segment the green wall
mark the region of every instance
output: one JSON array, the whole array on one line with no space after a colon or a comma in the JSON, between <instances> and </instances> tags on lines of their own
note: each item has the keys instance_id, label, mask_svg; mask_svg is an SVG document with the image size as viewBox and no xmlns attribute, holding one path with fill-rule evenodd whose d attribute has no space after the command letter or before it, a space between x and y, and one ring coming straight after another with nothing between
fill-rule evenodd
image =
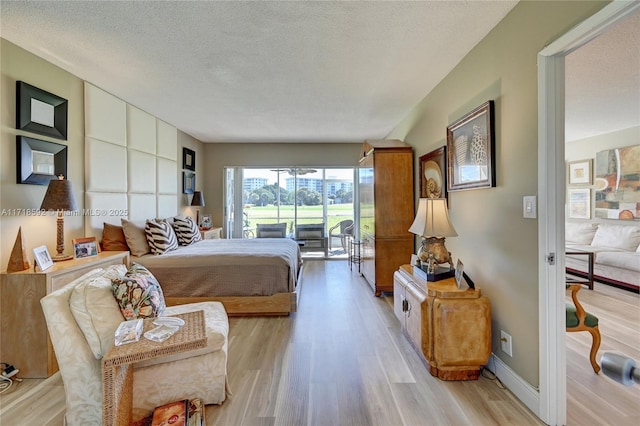
<instances>
[{"instance_id":1,"label":"green wall","mask_svg":"<svg viewBox=\"0 0 640 426\"><path fill-rule=\"evenodd\" d=\"M607 2L585 1L522 1L419 103L388 137L402 139L415 147L415 191L419 194L418 157L446 144L446 126L489 99L495 100L495 161L497 184L495 188L449 192L450 217L458 233L458 237L447 239L447 246L455 260L461 258L469 275L492 302L493 352L517 374L533 386L539 385L538 326L538 263L537 220L522 218L522 196L537 194L537 107L537 55L546 45L603 7ZM513 336L513 358L500 350L500 329Z\"/></svg>"}]
</instances>

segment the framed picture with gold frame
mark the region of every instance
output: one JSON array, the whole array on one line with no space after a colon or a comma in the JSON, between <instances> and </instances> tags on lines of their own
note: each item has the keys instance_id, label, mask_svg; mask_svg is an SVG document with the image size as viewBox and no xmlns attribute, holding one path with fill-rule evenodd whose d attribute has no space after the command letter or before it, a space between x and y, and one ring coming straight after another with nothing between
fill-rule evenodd
<instances>
[{"instance_id":1,"label":"framed picture with gold frame","mask_svg":"<svg viewBox=\"0 0 640 426\"><path fill-rule=\"evenodd\" d=\"M572 161L568 163L568 168L569 176L568 180L570 185L591 185L593 182L592 178L593 162L592 158L586 160Z\"/></svg>"}]
</instances>

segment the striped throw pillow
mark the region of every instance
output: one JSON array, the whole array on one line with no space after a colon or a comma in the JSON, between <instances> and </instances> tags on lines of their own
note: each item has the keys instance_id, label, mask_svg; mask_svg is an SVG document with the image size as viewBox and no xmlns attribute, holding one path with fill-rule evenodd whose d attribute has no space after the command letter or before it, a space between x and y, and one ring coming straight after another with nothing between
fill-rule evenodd
<instances>
[{"instance_id":1,"label":"striped throw pillow","mask_svg":"<svg viewBox=\"0 0 640 426\"><path fill-rule=\"evenodd\" d=\"M146 221L145 226L145 233L148 244L153 254L159 255L178 248L178 243L176 235L171 225L167 222L163 220L150 220L152 219Z\"/></svg>"},{"instance_id":2,"label":"striped throw pillow","mask_svg":"<svg viewBox=\"0 0 640 426\"><path fill-rule=\"evenodd\" d=\"M179 245L186 246L202 240L200 232L198 227L195 222L193 218L186 216L188 217L175 216L173 222L173 227L177 237Z\"/></svg>"}]
</instances>

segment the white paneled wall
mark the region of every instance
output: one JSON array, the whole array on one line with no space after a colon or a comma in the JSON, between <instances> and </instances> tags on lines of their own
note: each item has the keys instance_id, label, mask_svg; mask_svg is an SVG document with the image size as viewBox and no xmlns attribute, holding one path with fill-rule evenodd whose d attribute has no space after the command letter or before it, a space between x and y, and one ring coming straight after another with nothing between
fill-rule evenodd
<instances>
[{"instance_id":1,"label":"white paneled wall","mask_svg":"<svg viewBox=\"0 0 640 426\"><path fill-rule=\"evenodd\" d=\"M135 220L176 215L178 207L177 150L177 129L145 112L90 84L85 82L85 179L86 183L85 204L85 235L101 238L104 222L119 225L121 218Z\"/></svg>"}]
</instances>

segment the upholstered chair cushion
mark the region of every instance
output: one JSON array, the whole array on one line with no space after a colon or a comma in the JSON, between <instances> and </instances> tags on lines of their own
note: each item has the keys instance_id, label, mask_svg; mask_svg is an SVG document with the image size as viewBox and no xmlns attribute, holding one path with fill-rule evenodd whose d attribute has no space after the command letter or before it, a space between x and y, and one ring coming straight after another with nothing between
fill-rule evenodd
<instances>
[{"instance_id":1,"label":"upholstered chair cushion","mask_svg":"<svg viewBox=\"0 0 640 426\"><path fill-rule=\"evenodd\" d=\"M124 265L113 265L105 270L97 269L95 274L86 276L74 287L69 300L71 312L83 334L91 351L96 359L101 359L114 344L114 334L117 327L124 319L117 303L112 294L112 278L121 277L128 271Z\"/></svg>"},{"instance_id":2,"label":"upholstered chair cushion","mask_svg":"<svg viewBox=\"0 0 640 426\"><path fill-rule=\"evenodd\" d=\"M134 263L123 277L119 277L111 279L113 294L122 314L126 320L161 316L165 310L166 306L162 290L160 285L155 277L148 269L141 265Z\"/></svg>"},{"instance_id":3,"label":"upholstered chair cushion","mask_svg":"<svg viewBox=\"0 0 640 426\"><path fill-rule=\"evenodd\" d=\"M570 303L566 303L566 327L570 328L575 327L579 325L579 319L577 315L575 306ZM598 325L598 318L595 316L587 312L585 319L585 325L589 327L594 327Z\"/></svg>"}]
</instances>

